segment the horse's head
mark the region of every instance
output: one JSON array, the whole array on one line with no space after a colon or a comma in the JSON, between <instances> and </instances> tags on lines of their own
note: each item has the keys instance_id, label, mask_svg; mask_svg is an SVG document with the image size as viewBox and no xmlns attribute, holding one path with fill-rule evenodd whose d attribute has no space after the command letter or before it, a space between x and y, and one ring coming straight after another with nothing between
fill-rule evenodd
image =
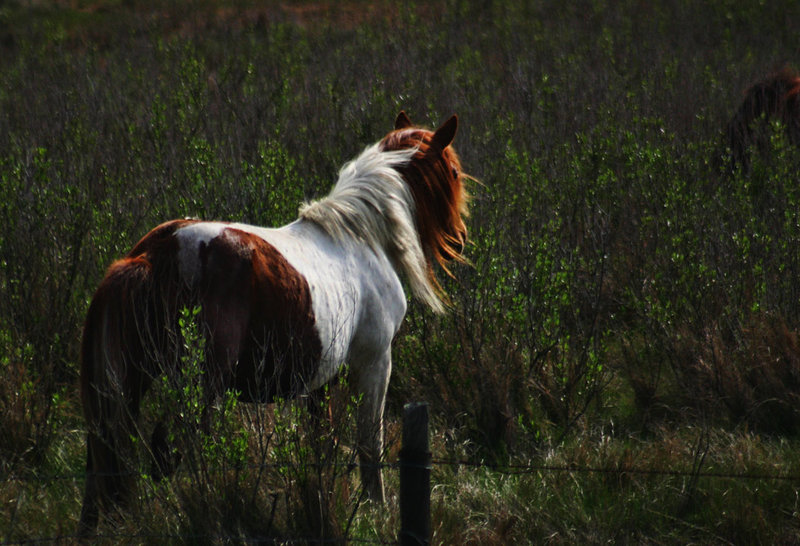
<instances>
[{"instance_id":1,"label":"horse's head","mask_svg":"<svg viewBox=\"0 0 800 546\"><path fill-rule=\"evenodd\" d=\"M468 194L463 183L469 177L462 172L459 159L451 144L457 130L458 118L454 115L435 131L414 126L404 111L399 113L395 122L395 129L380 142L381 149L388 151L417 148L417 152L409 163L398 169L409 186L415 202L417 227L421 241L430 265L436 262L449 273L445 264L452 260L463 261L462 253L467 240L467 231L464 219L467 215ZM433 277L432 268L429 274Z\"/></svg>"}]
</instances>

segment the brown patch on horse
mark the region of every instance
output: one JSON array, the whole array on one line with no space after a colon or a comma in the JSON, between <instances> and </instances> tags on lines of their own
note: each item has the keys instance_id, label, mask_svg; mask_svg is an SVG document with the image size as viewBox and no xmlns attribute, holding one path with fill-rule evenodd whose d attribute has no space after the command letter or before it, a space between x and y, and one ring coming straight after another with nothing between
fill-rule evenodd
<instances>
[{"instance_id":1,"label":"brown patch on horse","mask_svg":"<svg viewBox=\"0 0 800 546\"><path fill-rule=\"evenodd\" d=\"M409 163L397 169L411 189L415 202L417 227L428 262L428 275L435 287L440 288L433 271L433 263L437 263L449 274L446 263L452 260L463 261L461 254L467 239L467 232L464 219L467 215L468 195L463 182L468 177L462 173L460 161L456 153L450 145L456 133L458 121L454 115L435 132L413 126L405 112L400 112L395 123L395 129L380 142L381 150L392 151L417 147L418 151Z\"/></svg>"},{"instance_id":2,"label":"brown patch on horse","mask_svg":"<svg viewBox=\"0 0 800 546\"><path fill-rule=\"evenodd\" d=\"M754 145L763 152L769 146L768 137L764 133L765 126L772 120L778 120L783 124L790 143L800 145L800 74L787 65L751 86L745 93L743 101L730 121L727 130L731 155L732 168L739 164L748 168L750 150Z\"/></svg>"},{"instance_id":3,"label":"brown patch on horse","mask_svg":"<svg viewBox=\"0 0 800 546\"><path fill-rule=\"evenodd\" d=\"M306 280L277 249L256 235L233 228L226 228L199 251L202 269L198 292L198 298L202 308L202 318L209 331L209 358L218 368L223 385L231 385L241 393L242 400L271 402L275 397L292 397L303 392L315 373L322 352L321 343L315 327L310 288Z\"/></svg>"}]
</instances>

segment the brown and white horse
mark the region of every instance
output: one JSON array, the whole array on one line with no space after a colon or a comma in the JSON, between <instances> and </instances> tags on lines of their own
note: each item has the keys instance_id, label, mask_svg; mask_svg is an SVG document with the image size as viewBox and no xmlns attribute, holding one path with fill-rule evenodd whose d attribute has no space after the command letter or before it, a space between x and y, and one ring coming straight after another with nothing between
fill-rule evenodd
<instances>
[{"instance_id":1,"label":"brown and white horse","mask_svg":"<svg viewBox=\"0 0 800 546\"><path fill-rule=\"evenodd\" d=\"M82 401L87 422L87 478L79 529L82 536L95 532L100 510L123 505L132 494L133 478L129 438L137 431L140 402L154 379L181 365L178 318L182 309L197 307L206 342L203 381L212 398L234 388L245 402L266 402L306 394L328 383L347 362L353 386L361 396L357 427L357 444L363 485L372 500L385 500L379 461L383 447L382 417L391 368L391 344L404 316L407 304L400 277L406 278L412 293L436 311L443 311L441 288L434 275L434 264L460 259L466 236L467 195L459 160L451 145L458 127L455 115L434 132L413 126L403 111L396 118L395 129L343 167L329 196L301 207L298 220L279 228L183 219L164 223L146 234L125 257L110 266L89 307L83 334L81 372Z\"/></svg>"}]
</instances>

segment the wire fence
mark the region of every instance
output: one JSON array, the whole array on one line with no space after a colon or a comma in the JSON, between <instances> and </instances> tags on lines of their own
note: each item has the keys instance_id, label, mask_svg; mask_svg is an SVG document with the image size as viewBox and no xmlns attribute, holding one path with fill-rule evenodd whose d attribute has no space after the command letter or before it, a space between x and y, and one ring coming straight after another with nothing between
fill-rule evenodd
<instances>
[{"instance_id":1,"label":"wire fence","mask_svg":"<svg viewBox=\"0 0 800 546\"><path fill-rule=\"evenodd\" d=\"M244 541L250 543L275 543L283 545L298 544L364 544L397 545L399 541L386 541L348 537L344 538L334 538L304 537L287 539L268 536L249 536L245 539L238 535L177 533L173 534L163 533L101 533L92 536L92 541L137 541L141 542L152 541L162 542L179 540L191 543L228 542L238 543ZM63 534L55 536L39 537L15 541L0 542L0 544L12 546L57 543L86 542L83 538L76 534Z\"/></svg>"},{"instance_id":2,"label":"wire fence","mask_svg":"<svg viewBox=\"0 0 800 546\"><path fill-rule=\"evenodd\" d=\"M438 468L448 468L457 471L461 468L481 469L507 476L530 475L552 473L623 475L690 479L694 483L701 479L784 481L800 482L800 473L738 472L722 470L705 470L705 450L695 454L692 462L683 468L664 468L638 467L632 464L613 464L609 466L540 463L495 464L474 460L432 458L429 449L427 404L407 404L404 409L402 447L397 460L369 465L382 471L400 471L399 501L401 526L397 540L386 540L345 536L328 538L311 536L299 537L242 536L220 533L201 534L159 533L103 533L93 536L94 540L153 542L185 541L190 542L267 542L285 544L428 544L430 535L430 518L431 470ZM333 469L342 475L364 466L351 461L309 461L299 462L291 460L207 467L202 469L202 474L252 471L261 476L270 470L304 472L314 469L319 471ZM9 474L0 477L5 483L14 482L45 484L62 481L83 481L88 476L84 471L61 474ZM79 535L69 534L12 539L0 537L0 545L67 543L80 540ZM141 472L106 473L104 476L130 477L140 476ZM179 468L175 474L197 475L197 469ZM0 532L11 533L14 525L10 521L7 529ZM281 493L272 493L273 502L277 503ZM353 514L363 499L363 492Z\"/></svg>"},{"instance_id":3,"label":"wire fence","mask_svg":"<svg viewBox=\"0 0 800 546\"><path fill-rule=\"evenodd\" d=\"M709 478L714 479L780 481L800 481L800 474L788 473L713 471L700 471L688 469L660 469L619 466L609 467L587 466L572 464L497 464L464 460L433 459L430 465L434 467L450 467L483 468L505 475L516 475L552 472L594 474L622 474L652 476ZM340 468L350 472L362 466L356 463L304 463L288 462L286 463L267 463L206 469L204 472L217 473L236 471L255 471L320 468ZM10 474L1 481L10 482L32 482L49 483L59 481L85 481L86 473L79 473L22 475ZM385 470L397 470L400 462L388 462L374 465L368 465ZM102 476L142 476L138 471L128 473L107 473ZM175 475L190 472L177 469Z\"/></svg>"},{"instance_id":4,"label":"wire fence","mask_svg":"<svg viewBox=\"0 0 800 546\"><path fill-rule=\"evenodd\" d=\"M546 472L584 473L617 474L675 477L690 477L697 478L788 481L800 481L800 474L786 474L751 472L744 472L706 471L691 469L664 469L642 468L624 466L604 467L575 465L569 464L558 465L546 464L507 464L503 465L463 460L455 460L433 459L432 465L459 467L487 468L499 473L509 475L528 474Z\"/></svg>"},{"instance_id":5,"label":"wire fence","mask_svg":"<svg viewBox=\"0 0 800 546\"><path fill-rule=\"evenodd\" d=\"M790 473L707 471L695 469L666 469L619 466L602 467L573 464L546 464L540 463L518 464L494 464L481 461L454 459L432 459L428 468L434 467L485 469L503 475L525 475L543 473L609 474L670 477L677 478L776 481L800 481L800 474ZM92 537L100 541L154 541L158 542L179 540L190 542L202 541L221 542L234 542L242 540L242 536L219 534L142 533L102 533ZM349 473L360 466L354 463L299 463L292 461L286 461L207 469L208 472L253 471L260 472L279 469L336 468ZM277 539L280 544L303 544L312 543L335 544L399 544L399 540L382 540L353 537L335 538L300 537ZM87 475L83 472L60 474L8 475L3 478L4 482L47 483L62 481L83 481ZM2 546L42 544L67 543L79 540L80 536L73 534L57 534L59 535L34 537L19 540L7 539L0 540ZM374 465L384 470L398 471L402 462L398 460ZM248 536L247 542L275 541L275 537ZM179 468L175 474L189 473ZM129 475L140 473L125 473Z\"/></svg>"}]
</instances>

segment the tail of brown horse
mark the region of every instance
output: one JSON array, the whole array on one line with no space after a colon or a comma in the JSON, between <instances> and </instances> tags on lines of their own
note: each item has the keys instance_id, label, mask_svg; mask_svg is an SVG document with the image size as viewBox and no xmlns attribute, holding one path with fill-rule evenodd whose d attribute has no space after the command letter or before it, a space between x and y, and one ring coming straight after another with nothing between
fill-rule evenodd
<instances>
[{"instance_id":1,"label":"tail of brown horse","mask_svg":"<svg viewBox=\"0 0 800 546\"><path fill-rule=\"evenodd\" d=\"M144 258L127 258L112 265L94 297L86 318L82 342L81 391L84 414L87 424L87 466L86 485L79 525L79 534L85 536L93 534L97 526L100 508L108 512L127 504L132 494L135 468L131 465L131 436L135 434L140 400L152 380L148 362L155 362L154 350L161 344L157 319L164 316L154 309L159 298L153 298L152 265Z\"/></svg>"}]
</instances>

